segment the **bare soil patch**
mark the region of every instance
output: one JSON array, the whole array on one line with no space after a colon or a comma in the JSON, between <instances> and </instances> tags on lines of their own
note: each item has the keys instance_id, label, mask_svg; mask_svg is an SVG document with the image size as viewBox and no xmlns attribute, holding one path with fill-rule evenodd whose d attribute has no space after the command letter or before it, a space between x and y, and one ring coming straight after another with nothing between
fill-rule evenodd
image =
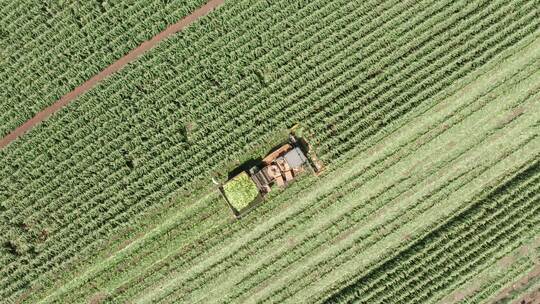
<instances>
[{"instance_id":1,"label":"bare soil patch","mask_svg":"<svg viewBox=\"0 0 540 304\"><path fill-rule=\"evenodd\" d=\"M95 294L88 300L88 304L98 304L102 303L106 300L108 296L107 294L102 292L99 292Z\"/></svg>"},{"instance_id":2,"label":"bare soil patch","mask_svg":"<svg viewBox=\"0 0 540 304\"><path fill-rule=\"evenodd\" d=\"M521 289L525 286L532 280L540 276L540 264L537 264L531 271L513 284L503 290L493 299L492 303L500 303L502 302L515 291L517 291ZM540 292L534 292L526 296L527 299L521 299L516 302L518 303L536 303L540 304L540 297L539 299ZM533 297L530 300L529 297Z\"/></svg>"}]
</instances>

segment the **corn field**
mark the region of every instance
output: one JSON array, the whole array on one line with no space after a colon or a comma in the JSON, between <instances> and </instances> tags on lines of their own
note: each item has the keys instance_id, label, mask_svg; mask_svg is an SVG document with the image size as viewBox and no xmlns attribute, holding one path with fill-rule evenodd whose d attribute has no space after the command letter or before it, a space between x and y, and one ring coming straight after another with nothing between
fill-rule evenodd
<instances>
[{"instance_id":1,"label":"corn field","mask_svg":"<svg viewBox=\"0 0 540 304\"><path fill-rule=\"evenodd\" d=\"M24 1L1 0L0 13L0 97L0 136L3 136L64 95L115 61L142 42L149 39L199 6L203 4L204 0L165 1L155 0L115 1L94 0L82 1L73 0Z\"/></svg>"},{"instance_id":2,"label":"corn field","mask_svg":"<svg viewBox=\"0 0 540 304\"><path fill-rule=\"evenodd\" d=\"M534 268L540 249L540 174L540 4L537 0L453 1L231 0L114 74L0 152L0 298L9 303L423 303L455 302L459 299L481 304L497 296L507 287ZM0 133L5 134L148 38L200 6L205 1L52 1L25 12L29 3L3 0L1 68ZM210 178L267 150L272 135L300 123L326 169L319 176L305 175L285 189L272 191L264 203L240 220L234 220ZM484 282L471 292L465 288L473 280ZM500 271L501 260L512 260ZM32 28L44 30L34 38Z\"/></svg>"}]
</instances>

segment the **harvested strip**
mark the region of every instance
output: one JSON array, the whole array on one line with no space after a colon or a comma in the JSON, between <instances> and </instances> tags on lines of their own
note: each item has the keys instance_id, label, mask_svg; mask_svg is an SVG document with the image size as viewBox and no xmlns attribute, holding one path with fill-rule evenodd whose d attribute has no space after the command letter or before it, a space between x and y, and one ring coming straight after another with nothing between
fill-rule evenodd
<instances>
[{"instance_id":1,"label":"harvested strip","mask_svg":"<svg viewBox=\"0 0 540 304\"><path fill-rule=\"evenodd\" d=\"M234 252L234 254L228 258L237 258L242 259L243 253L240 257L241 252L233 248L229 248L230 252ZM277 237L274 235L269 234L267 237L273 240L287 238L283 236ZM259 247L252 243L245 248L251 248L255 250ZM182 290L177 293L179 294L183 294L185 295L192 293L186 290ZM179 270L177 270L181 273L176 273L171 276L172 278L182 276L180 268ZM485 123L481 123L475 118L470 120L477 123L480 125L485 126ZM196 286L200 286L200 281L189 282ZM230 272L227 272L227 281L231 280ZM208 284L208 286L221 286L221 282L217 284ZM257 256L252 258L258 260L256 261L261 261L261 256ZM213 271L217 267L214 265L208 268ZM163 287L167 287L160 284L156 284L156 288ZM462 102L466 104L469 103L465 100L458 99L461 103ZM482 115L478 117L492 117L492 115ZM492 81L485 81L484 84L492 84ZM315 229L320 236L321 231L320 229ZM248 250L247 256L254 254L254 252L249 252ZM531 46L530 50L537 51L537 49ZM500 110L491 110L492 114L497 112ZM168 285L173 282L170 280L166 280ZM514 68L515 66L513 63L508 65ZM277 250L267 251L269 253L273 253ZM209 279L210 278L216 277L212 275L208 275ZM388 172L389 176L393 176L394 174ZM273 244L269 244L270 247L275 248ZM305 243L300 240L298 240L300 244ZM241 268L243 272L246 267L240 267ZM200 275L194 275L195 277L200 278ZM200 294L206 294L203 290ZM290 248L286 247L288 251L291 251ZM221 296L224 294L216 292ZM287 261L290 261L290 258L286 258ZM493 107L497 103L490 105ZM186 271L191 271L191 269L186 269ZM522 64L526 64L525 60ZM234 261L230 261L231 263L235 263ZM496 124L497 119L494 119ZM450 102L451 105L455 103ZM370 188L369 185L365 187ZM494 76L492 73L490 76ZM501 74L500 77L504 77ZM536 83L534 80L532 83ZM472 128L476 130L478 128ZM228 269L225 266L224 269ZM147 292L146 295L150 295ZM432 117L428 115L427 117ZM440 146L439 144L435 146ZM343 212L348 212L344 210ZM319 220L315 222L320 222ZM227 270L230 271L230 269Z\"/></svg>"},{"instance_id":2,"label":"harvested strip","mask_svg":"<svg viewBox=\"0 0 540 304\"><path fill-rule=\"evenodd\" d=\"M229 10L223 10L162 45L85 95L70 107L3 151L0 194L7 209L1 214L6 221L6 230L16 232L21 223L32 222L37 224L21 234L32 247L32 233L43 227L53 227L54 231L39 252L12 259L0 279L1 289L10 295L10 290L25 289L18 284L41 284L54 291L45 278L81 257L88 257L101 246L96 240L110 238L126 226L138 226L146 213L161 208L179 190L188 191L199 182L208 182L211 171L227 166L230 161L243 160L268 141L268 134L278 129L270 118L276 117L286 125L308 120L308 127L314 127L366 109L371 115L362 115L355 121L348 121L356 137L337 140L335 148L321 154L329 168L342 157L337 151L363 151L375 145L384 133L396 129L387 122L397 120L421 105L431 106L441 100L437 95L442 91L455 89L454 85L486 64L492 63L500 53L513 48L516 43L537 34L538 23L530 2L478 1L471 5L465 1L437 3L411 1L394 6L379 2L331 1L259 1L239 1L225 5ZM395 24L420 25L427 30L435 25L414 17L420 8L437 8L433 13L451 7L457 10L442 25L436 36L422 35L420 40L399 38L404 31L396 28ZM187 268L197 262L196 252L175 254L157 267L161 275ZM395 76L377 72L372 61L384 60L384 66L396 71ZM474 170L448 187L452 189L477 176L482 170ZM224 245L214 236L201 250L220 250ZM284 229L271 234L277 236L295 226L283 217L275 221ZM326 142L336 138L329 131L314 136L314 142ZM226 239L236 239L241 223L227 230ZM388 94L363 99L366 88L370 93L388 90ZM77 275L67 266L62 280L68 281ZM316 216L316 207L302 214L306 220ZM269 218L283 210L274 206L264 218ZM356 35L371 26L376 35ZM382 173L375 165L367 179ZM397 39L384 39L387 31L398 35ZM357 221L362 211L355 209L354 217L347 220ZM137 278L118 278L119 284L126 279L137 285ZM456 12L466 13L471 18L455 18ZM175 208L191 208L191 203L179 203ZM152 279L142 276L145 286L153 285ZM326 49L325 55L303 57L302 54L317 54ZM256 245L268 244L268 238L263 236ZM392 195L399 195L403 187L392 189ZM339 230L346 228L346 221L339 221ZM469 21L480 19L491 12L485 22ZM471 35L474 30L483 31L477 38ZM398 159L387 159L383 166L391 164ZM250 28L261 24L257 31L250 32ZM192 208L204 213L209 208ZM133 288L122 295L139 291ZM365 62L357 54L366 54ZM35 150L44 152L35 158ZM242 17L247 8L252 13ZM190 126L188 133L183 130L183 126ZM290 215L303 211L296 208ZM125 166L129 160L136 166ZM406 64L417 59L419 64ZM206 57L210 49L216 53ZM460 39L448 39L455 34ZM294 285L300 288L306 281Z\"/></svg>"},{"instance_id":3,"label":"harvested strip","mask_svg":"<svg viewBox=\"0 0 540 304\"><path fill-rule=\"evenodd\" d=\"M384 247L386 243L391 241L375 243L373 247L364 248L358 252L354 251L346 254L346 258L340 259L332 258L329 254L335 254L349 247L342 248L342 246L353 246L352 241L362 235L371 236L375 231L366 227L356 232L345 240L340 242L344 244L340 246L334 246L322 253L317 255L310 255L306 257L302 264L297 267L290 269L273 280L268 287L264 290L266 295L272 294L272 297L275 298L277 293L282 291L286 294L290 295L294 289L296 284L293 280L299 280L303 281L307 284L311 284L310 289L303 290L303 294L298 294L296 299L289 300L293 302L306 297L306 293L312 295L316 292L321 292L319 285L328 284L333 280L319 280L317 283L313 278L307 277L305 272L309 269L317 269L319 272L310 274L319 278L324 277L325 269L331 270L333 275L338 275L343 276L342 271L346 268L348 272L352 272L351 264L354 265L354 261L348 261L347 259L357 260L362 260L362 264L354 266L356 268L363 264L367 263L366 257L376 257L381 255L369 255L377 248ZM482 184L471 182L469 184L461 185L460 188L451 190L447 189L442 194L453 203L437 204L440 208L432 207L422 218L424 223L403 223L403 226L398 225L394 226L397 228L394 238L406 234L406 230L401 232L408 226L421 225L428 225L428 218L431 221L439 217L445 217L441 214L435 214L436 210L442 211L444 209L459 207L460 202L465 199L463 191L469 191L473 188L478 187ZM531 157L526 157L521 160L517 157L523 157L519 154L526 153L531 153L530 149L535 150L535 145L529 141L529 143L526 141L524 146L520 149L521 152L511 158L513 162L520 160L516 164L527 161ZM493 170L498 166L497 170L501 170L502 163L508 164L506 160L499 163L486 162L481 164L487 168L491 165L497 164L495 167L488 170L493 174ZM400 208L407 208L408 204L404 206L390 206L393 210L388 210L381 213L390 218L393 213ZM428 189L420 188L415 191L413 196L407 198L407 200L414 199L415 196L421 196L424 194L417 192L421 189L426 192ZM434 186L445 181L442 176L430 183L436 182ZM345 265L338 267L335 264L340 260L346 261ZM511 134L515 135L522 131L516 127L508 136ZM256 301L263 298L258 294L250 300ZM402 215L403 218L410 219L415 215L406 216ZM460 170L466 170L467 167L462 164ZM449 180L455 180L457 177L448 176ZM527 125L528 121L523 119L522 124ZM477 167L471 172L477 171L482 168ZM418 214L421 212L417 209L413 214ZM474 153L486 153L481 150ZM456 167L460 168L458 164L451 164ZM487 161L487 155L484 155L484 160ZM429 203L429 197L427 202L423 202L424 205ZM479 157L473 157L473 159L483 159ZM509 147L510 150L517 148L515 147ZM483 180L490 180L484 176ZM470 160L463 159L468 163ZM458 194L461 194L459 201ZM418 208L413 203L414 208ZM450 217L452 215L448 214L446 216ZM454 194L449 196L450 192ZM410 231L409 234L414 235ZM400 234L396 232L401 231ZM517 145L521 144L516 142ZM433 200L437 201L434 197ZM385 228L387 225L383 225ZM283 289L279 288L283 286ZM362 193L366 191L365 189ZM382 253L383 251L378 251Z\"/></svg>"},{"instance_id":4,"label":"harvested strip","mask_svg":"<svg viewBox=\"0 0 540 304\"><path fill-rule=\"evenodd\" d=\"M506 303L529 303L528 300L534 301L538 300L538 296L540 291L540 260L537 259L534 267L530 271L523 275L516 281L509 284L496 295L486 302L499 304ZM538 246L535 250L539 250Z\"/></svg>"},{"instance_id":5,"label":"harvested strip","mask_svg":"<svg viewBox=\"0 0 540 304\"><path fill-rule=\"evenodd\" d=\"M536 237L526 242L509 254L500 259L488 267L484 268L475 278L470 280L462 285L451 293L447 295L441 300L441 304L455 303L461 301L466 301L474 303L495 302L495 297L502 293L505 287L513 284L523 277L523 274L530 273L540 261L540 237Z\"/></svg>"}]
</instances>

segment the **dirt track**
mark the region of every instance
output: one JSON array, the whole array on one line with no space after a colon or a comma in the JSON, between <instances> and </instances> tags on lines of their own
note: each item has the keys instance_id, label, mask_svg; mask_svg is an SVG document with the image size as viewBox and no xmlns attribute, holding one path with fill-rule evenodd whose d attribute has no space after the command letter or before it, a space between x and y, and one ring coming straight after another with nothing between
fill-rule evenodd
<instances>
[{"instance_id":1,"label":"dirt track","mask_svg":"<svg viewBox=\"0 0 540 304\"><path fill-rule=\"evenodd\" d=\"M98 83L110 75L120 70L126 65L134 60L163 40L185 28L201 17L206 15L213 10L224 3L225 0L209 0L206 4L195 10L194 12L172 25L149 40L144 42L136 48L132 50L127 54L70 92L66 94L50 106L37 113L34 117L27 121L0 140L0 150L22 135L74 100L80 95L91 89Z\"/></svg>"}]
</instances>

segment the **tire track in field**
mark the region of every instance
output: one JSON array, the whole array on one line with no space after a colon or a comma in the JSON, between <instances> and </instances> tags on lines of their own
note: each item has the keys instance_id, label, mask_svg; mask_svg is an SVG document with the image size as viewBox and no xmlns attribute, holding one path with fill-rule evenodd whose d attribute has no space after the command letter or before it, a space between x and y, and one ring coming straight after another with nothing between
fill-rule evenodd
<instances>
[{"instance_id":1,"label":"tire track in field","mask_svg":"<svg viewBox=\"0 0 540 304\"><path fill-rule=\"evenodd\" d=\"M521 157L523 157L527 161L534 161L535 159L523 154L530 152L525 149L530 149L535 147L529 143L525 148L508 160L502 160L505 164L514 166L521 167L527 163L523 163ZM342 279L337 276L341 276L345 275L345 278L350 278L353 274L350 270L346 269L346 266L340 268L337 272L331 275L334 278L330 280L337 280L332 284L333 288L337 288L339 284L337 281ZM501 175L499 176L495 176L495 180L489 180L487 184L481 184L482 186L491 187L495 186L495 182L499 179L505 177ZM356 267L364 268L361 263L356 265L352 260L343 265L354 266L352 269ZM448 214L449 211L443 211L446 213L445 217L450 217L455 215L461 211L457 211L452 214ZM371 252L364 253L368 256L373 256L374 252L370 251ZM317 288L318 287L311 286L310 288L313 292L313 288ZM323 293L317 292L319 296L323 296ZM478 183L484 182L481 180L474 181ZM302 292L303 295L306 295L307 290ZM497 170L502 170L500 165ZM507 174L510 172L506 172L503 174ZM445 208L447 206L440 206ZM320 284L315 283L316 286ZM399 250L396 248L394 251ZM426 228L427 230L432 228ZM492 172L488 174L493 174ZM432 213L434 212L436 211L432 211ZM433 216L433 214L430 215ZM394 252L391 253L394 254Z\"/></svg>"},{"instance_id":2,"label":"tire track in field","mask_svg":"<svg viewBox=\"0 0 540 304\"><path fill-rule=\"evenodd\" d=\"M494 73L496 74L490 74L491 77L501 77L505 76L500 74ZM484 85L488 85L491 83L486 81L485 80ZM522 60L521 64L525 63ZM474 88L478 89L478 85L477 87ZM494 80L490 78L489 80ZM526 60L525 62L527 62Z\"/></svg>"},{"instance_id":3,"label":"tire track in field","mask_svg":"<svg viewBox=\"0 0 540 304\"><path fill-rule=\"evenodd\" d=\"M323 275L321 273L322 269L320 263L326 264L331 263L336 263L336 259L330 258L326 255L330 254L334 254L335 251L342 247L348 251L350 250L345 248L351 248L351 250L355 250L354 247L349 247L351 240L356 239L365 233L366 229L362 229L354 233L354 235L348 236L346 241L340 241L340 243L345 243L346 245L344 248L343 245L335 246L329 250L325 249L324 251L328 251L328 252L317 254L320 256L308 256L305 261L301 265L282 274L279 279L275 278L271 284L276 286L273 288L269 288L267 295L275 296L276 292L283 291L279 283L287 282L287 286L291 286L291 280L298 280L305 281L305 283L309 283L309 280L306 281L305 272L303 276L302 273L306 270L311 269L315 269L319 270L315 274L311 273L307 276L318 275ZM484 164L480 167L473 167L476 169L472 169L473 162L470 162L475 159L479 159L479 156L472 159L471 160L469 157L457 163L461 166L466 166L460 169L460 166L456 167L456 172L451 175L459 174L459 171L463 171L468 167L472 168L471 174L476 174L473 172L480 168L488 165ZM406 203L401 201L400 204L393 207L393 211L389 209L387 213L385 212L384 214L393 214L400 209L406 208L404 206L400 206ZM488 153L485 152L483 148L477 149L473 155L482 155L482 157L487 157ZM492 159L497 154L500 156L510 152L510 150L503 151L499 151L498 153L493 153L489 155ZM515 135L522 131L520 127L518 128L514 128L513 133ZM323 267L331 271L334 267L327 268L331 266L325 265ZM501 139L495 137L494 139L499 143ZM283 286L290 294L289 287ZM450 180L456 179L456 177L449 176ZM417 197L419 194L415 192L413 197ZM492 146L490 150L491 151L497 147ZM428 181L428 185L434 181ZM339 258L338 260L343 260L343 258ZM340 253L343 249L339 249ZM461 202L461 199L456 201ZM516 144L522 144L517 142L516 142ZM494 165L496 163L489 163ZM395 227L399 229L399 226ZM250 299L251 301L256 299ZM504 138L501 140L506 140ZM511 147L512 149L516 147ZM411 199L406 199L409 201ZM323 282L319 282L322 284Z\"/></svg>"},{"instance_id":4,"label":"tire track in field","mask_svg":"<svg viewBox=\"0 0 540 304\"><path fill-rule=\"evenodd\" d=\"M53 104L36 114L36 115L8 134L0 140L0 149L3 148L64 107L81 95L91 89L104 79L120 70L128 64L136 59L149 50L153 48L162 41L174 34L182 30L196 21L200 18L205 16L224 3L225 0L209 0L206 4L197 9L176 23L172 25L149 40L144 42L124 56L70 92L66 94Z\"/></svg>"},{"instance_id":5,"label":"tire track in field","mask_svg":"<svg viewBox=\"0 0 540 304\"><path fill-rule=\"evenodd\" d=\"M272 255L280 255L275 251L274 252L273 250ZM262 260L258 258L257 261L257 263L260 263L261 261ZM288 262L291 263L294 261L289 259L288 258ZM230 275L228 281L226 284L229 284L230 282L229 283L230 279ZM242 279L242 283L246 282L245 281L245 279ZM252 267L251 263L250 266L247 268L252 268ZM237 285L235 289L238 289L238 287ZM303 241L299 240L300 243ZM255 273L256 273L256 271L252 271ZM320 220L323 221L325 220ZM290 250L292 249L287 249ZM226 287L225 289L227 289Z\"/></svg>"},{"instance_id":6,"label":"tire track in field","mask_svg":"<svg viewBox=\"0 0 540 304\"><path fill-rule=\"evenodd\" d=\"M328 282L308 282L304 280L303 285L299 288L306 289L299 294L295 294L299 291L295 290L290 293L285 289L280 290L281 293L285 292L285 296L289 297L292 294L295 300L302 297L314 297L311 301L317 301L326 294L321 289L331 288L335 287L322 287L319 285L326 284L333 286L338 286L337 280L342 280L344 275L346 279L351 276L353 269L363 268L371 265L365 265L364 262L351 257L352 253L346 253L347 259L351 259L344 264L340 264L335 270L331 269L325 269L323 275L327 277ZM362 252L362 255L368 257L374 257L383 252L386 254L392 254L397 250L399 250L398 246L402 246L406 243L399 243L400 239L408 235L417 233L419 231L410 230L410 228L405 228L395 232L394 234L388 236L389 238L384 241L389 248L370 248L369 251ZM523 155L519 154L507 162L516 162L516 157L522 157ZM477 193L468 193L468 195L474 196L478 195L481 190L477 190ZM434 215L430 213L429 217L432 218ZM408 218L410 219L412 214L408 214ZM294 300L287 299L288 303ZM489 182L495 182L494 178L493 180L489 180ZM448 214L449 218L454 214ZM331 267L326 265L325 264L325 268ZM495 179L500 178L497 175ZM428 215L424 215L423 217L428 217ZM399 245L390 245L393 243ZM377 244L378 247L383 245ZM330 273L327 271L335 271ZM477 180L473 182L479 182ZM438 207L444 207L442 205ZM370 261L372 264L374 261Z\"/></svg>"},{"instance_id":7,"label":"tire track in field","mask_svg":"<svg viewBox=\"0 0 540 304\"><path fill-rule=\"evenodd\" d=\"M529 246L528 250L536 250L537 253L529 253L533 260L534 266L528 272L524 273L513 282L505 284L505 286L492 295L490 299L484 302L499 304L504 303L508 303L514 299L513 303L537 303L533 300L540 300L540 237L537 237ZM525 249L520 252L527 252ZM527 300L533 301L531 302L527 302Z\"/></svg>"}]
</instances>

